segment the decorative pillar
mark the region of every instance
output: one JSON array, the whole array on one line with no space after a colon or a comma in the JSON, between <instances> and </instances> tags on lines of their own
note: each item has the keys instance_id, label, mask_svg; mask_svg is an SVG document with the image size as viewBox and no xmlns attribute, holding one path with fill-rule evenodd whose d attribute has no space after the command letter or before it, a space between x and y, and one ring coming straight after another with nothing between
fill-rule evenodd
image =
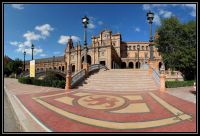
<instances>
[{"instance_id":1,"label":"decorative pillar","mask_svg":"<svg viewBox=\"0 0 200 136\"><path fill-rule=\"evenodd\" d=\"M160 77L160 91L163 92L165 91L165 70L164 65L162 65L161 69L160 72L161 70Z\"/></svg>"},{"instance_id":2,"label":"decorative pillar","mask_svg":"<svg viewBox=\"0 0 200 136\"><path fill-rule=\"evenodd\" d=\"M68 55L67 60L67 65L66 63L67 67L66 82L65 90L68 91L69 91L70 88L71 90L71 86L72 74L71 69L72 71L71 66L71 50L73 47L73 43L71 37L71 35L69 39L68 38L67 51Z\"/></svg>"},{"instance_id":3,"label":"decorative pillar","mask_svg":"<svg viewBox=\"0 0 200 136\"><path fill-rule=\"evenodd\" d=\"M71 68L71 64L68 64L67 72L66 77L66 83L65 90L68 91L69 91L70 88L71 90L71 83L72 77Z\"/></svg>"},{"instance_id":4,"label":"decorative pillar","mask_svg":"<svg viewBox=\"0 0 200 136\"><path fill-rule=\"evenodd\" d=\"M151 75L152 74L153 62L151 60L149 63L148 74Z\"/></svg>"}]
</instances>

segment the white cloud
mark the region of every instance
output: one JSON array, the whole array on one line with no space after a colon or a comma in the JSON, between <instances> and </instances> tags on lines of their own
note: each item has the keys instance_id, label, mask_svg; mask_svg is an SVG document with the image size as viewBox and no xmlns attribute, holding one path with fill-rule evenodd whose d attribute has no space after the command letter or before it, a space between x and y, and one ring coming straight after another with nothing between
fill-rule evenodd
<instances>
[{"instance_id":1,"label":"white cloud","mask_svg":"<svg viewBox=\"0 0 200 136\"><path fill-rule=\"evenodd\" d=\"M156 13L154 16L154 22L156 25L160 25L160 18Z\"/></svg>"},{"instance_id":2,"label":"white cloud","mask_svg":"<svg viewBox=\"0 0 200 136\"><path fill-rule=\"evenodd\" d=\"M25 50L27 55L32 55L32 49L31 48L27 48L21 47L23 48L19 48L18 47L17 52L19 52L23 53ZM33 54L35 55L39 55L38 54L43 52L43 49L39 48L34 48L33 52L34 50Z\"/></svg>"},{"instance_id":3,"label":"white cloud","mask_svg":"<svg viewBox=\"0 0 200 136\"><path fill-rule=\"evenodd\" d=\"M26 31L28 32L24 34L23 37L25 37L27 41L38 40L43 37L40 36L42 35L36 34L35 33L35 32Z\"/></svg>"},{"instance_id":4,"label":"white cloud","mask_svg":"<svg viewBox=\"0 0 200 136\"><path fill-rule=\"evenodd\" d=\"M173 15L172 12L166 10L160 9L159 11L159 15L162 15L164 18L168 18L172 16Z\"/></svg>"},{"instance_id":5,"label":"white cloud","mask_svg":"<svg viewBox=\"0 0 200 136\"><path fill-rule=\"evenodd\" d=\"M150 4L143 4L143 10L150 10L151 9Z\"/></svg>"},{"instance_id":6,"label":"white cloud","mask_svg":"<svg viewBox=\"0 0 200 136\"><path fill-rule=\"evenodd\" d=\"M16 41L11 42L13 41L9 42L11 45L14 45L16 46L20 43Z\"/></svg>"},{"instance_id":7,"label":"white cloud","mask_svg":"<svg viewBox=\"0 0 200 136\"><path fill-rule=\"evenodd\" d=\"M191 16L196 17L196 10L193 10L190 14Z\"/></svg>"},{"instance_id":8,"label":"white cloud","mask_svg":"<svg viewBox=\"0 0 200 136\"><path fill-rule=\"evenodd\" d=\"M196 9L196 4L184 4L184 6L189 7L191 8Z\"/></svg>"},{"instance_id":9,"label":"white cloud","mask_svg":"<svg viewBox=\"0 0 200 136\"><path fill-rule=\"evenodd\" d=\"M94 29L96 26L92 23L94 22L92 22L88 24L88 28L90 29Z\"/></svg>"},{"instance_id":10,"label":"white cloud","mask_svg":"<svg viewBox=\"0 0 200 136\"><path fill-rule=\"evenodd\" d=\"M53 28L48 24L43 24L45 25L37 26L34 28L42 33L40 34L44 36L49 36L50 35L50 31L53 31L55 29Z\"/></svg>"},{"instance_id":11,"label":"white cloud","mask_svg":"<svg viewBox=\"0 0 200 136\"><path fill-rule=\"evenodd\" d=\"M190 13L191 16L196 17L196 4L185 4L183 5L189 8L192 8L192 11Z\"/></svg>"},{"instance_id":12,"label":"white cloud","mask_svg":"<svg viewBox=\"0 0 200 136\"><path fill-rule=\"evenodd\" d=\"M58 43L62 44L66 44L67 43L69 38L70 38L70 36L61 35L58 41ZM80 38L76 36L71 36L71 39L74 41L72 42L76 42L80 41Z\"/></svg>"},{"instance_id":13,"label":"white cloud","mask_svg":"<svg viewBox=\"0 0 200 136\"><path fill-rule=\"evenodd\" d=\"M13 8L21 10L24 9L24 4L11 4L11 5Z\"/></svg>"},{"instance_id":14,"label":"white cloud","mask_svg":"<svg viewBox=\"0 0 200 136\"><path fill-rule=\"evenodd\" d=\"M195 17L196 15L196 4L143 4L143 10L147 11L150 10L155 10L157 13L157 11L160 12L159 10L161 10L165 9L165 14L162 15L162 17L167 18L171 17L173 15L172 12L166 10L166 8L171 6L174 7L180 6L181 7L189 8L193 11L189 12L191 16Z\"/></svg>"},{"instance_id":15,"label":"white cloud","mask_svg":"<svg viewBox=\"0 0 200 136\"><path fill-rule=\"evenodd\" d=\"M138 27L136 27L135 30L136 32L140 32L140 28Z\"/></svg>"},{"instance_id":16,"label":"white cloud","mask_svg":"<svg viewBox=\"0 0 200 136\"><path fill-rule=\"evenodd\" d=\"M165 7L169 5L170 4L152 4L152 7Z\"/></svg>"},{"instance_id":17,"label":"white cloud","mask_svg":"<svg viewBox=\"0 0 200 136\"><path fill-rule=\"evenodd\" d=\"M147 10L145 11L150 10L152 10L154 8L166 7L168 5L166 4L143 4L143 10Z\"/></svg>"},{"instance_id":18,"label":"white cloud","mask_svg":"<svg viewBox=\"0 0 200 136\"><path fill-rule=\"evenodd\" d=\"M103 25L104 24L103 21L98 21L99 26L100 25Z\"/></svg>"},{"instance_id":19,"label":"white cloud","mask_svg":"<svg viewBox=\"0 0 200 136\"><path fill-rule=\"evenodd\" d=\"M53 31L53 28L48 24L43 24L45 25L37 26L34 28L42 33L40 34L38 34L33 31L27 31L27 32L23 34L23 36L25 39L25 41L23 42L13 41L9 42L10 44L18 47L16 51L18 52L22 52L22 54L25 50L27 54L30 55L32 54L32 50L31 48L32 42L37 40L38 42L41 39L45 39L46 37L50 35L50 31ZM34 55L40 54L42 55L39 56L43 56L46 54L41 54L44 51L42 50L44 49L40 48L35 47L34 50Z\"/></svg>"}]
</instances>

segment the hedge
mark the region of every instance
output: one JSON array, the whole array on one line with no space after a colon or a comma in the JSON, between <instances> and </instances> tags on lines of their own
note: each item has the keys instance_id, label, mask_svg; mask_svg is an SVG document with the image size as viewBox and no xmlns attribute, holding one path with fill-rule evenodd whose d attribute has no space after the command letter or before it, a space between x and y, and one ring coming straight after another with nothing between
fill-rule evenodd
<instances>
[{"instance_id":1,"label":"hedge","mask_svg":"<svg viewBox=\"0 0 200 136\"><path fill-rule=\"evenodd\" d=\"M56 88L65 88L65 80L51 80L47 79L41 80L28 77L21 77L17 79L19 80L18 81L21 83L27 84L31 84L41 86L58 87Z\"/></svg>"},{"instance_id":2,"label":"hedge","mask_svg":"<svg viewBox=\"0 0 200 136\"><path fill-rule=\"evenodd\" d=\"M168 88L175 88L179 87L192 86L194 85L194 80L191 80L187 81L166 81L165 83L165 87Z\"/></svg>"}]
</instances>

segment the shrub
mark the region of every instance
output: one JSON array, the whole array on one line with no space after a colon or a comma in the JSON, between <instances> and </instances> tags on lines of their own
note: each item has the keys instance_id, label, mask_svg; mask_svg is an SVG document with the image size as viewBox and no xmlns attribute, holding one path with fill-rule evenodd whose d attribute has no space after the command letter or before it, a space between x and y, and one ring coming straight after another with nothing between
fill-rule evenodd
<instances>
[{"instance_id":1,"label":"shrub","mask_svg":"<svg viewBox=\"0 0 200 136\"><path fill-rule=\"evenodd\" d=\"M28 84L32 84L33 80L33 78L27 77L19 77L18 80L20 83Z\"/></svg>"},{"instance_id":2,"label":"shrub","mask_svg":"<svg viewBox=\"0 0 200 136\"><path fill-rule=\"evenodd\" d=\"M189 86L193 86L194 82L194 80L190 80L188 81L166 81L165 83L165 87L168 88L173 88L182 87Z\"/></svg>"},{"instance_id":3,"label":"shrub","mask_svg":"<svg viewBox=\"0 0 200 136\"><path fill-rule=\"evenodd\" d=\"M29 84L31 84L41 86L55 87L60 88L65 88L65 80L52 80L48 79L48 78L43 80L31 78L29 77L19 77L18 80L20 83Z\"/></svg>"},{"instance_id":4,"label":"shrub","mask_svg":"<svg viewBox=\"0 0 200 136\"><path fill-rule=\"evenodd\" d=\"M62 80L58 82L58 86L61 88L65 88L66 81L64 80Z\"/></svg>"}]
</instances>

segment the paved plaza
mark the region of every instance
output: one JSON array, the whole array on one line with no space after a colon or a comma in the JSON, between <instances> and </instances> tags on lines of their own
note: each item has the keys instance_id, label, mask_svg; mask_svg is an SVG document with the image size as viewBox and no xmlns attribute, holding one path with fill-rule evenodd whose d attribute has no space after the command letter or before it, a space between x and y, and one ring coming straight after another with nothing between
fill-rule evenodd
<instances>
[{"instance_id":1,"label":"paved plaza","mask_svg":"<svg viewBox=\"0 0 200 136\"><path fill-rule=\"evenodd\" d=\"M26 126L24 131L53 132L196 132L196 102L188 99L195 99L196 95L191 94L190 98L181 98L179 94L170 95L172 90L168 90L165 92L154 91L144 92L132 92L123 90L115 92L111 90L96 91L92 90L86 90L74 89L67 92L63 89L28 85L18 83L16 79L11 79L5 78L5 84L6 92L16 105L15 112L19 112L23 115L23 119L18 118L22 126ZM190 93L188 89L188 94Z\"/></svg>"}]
</instances>

